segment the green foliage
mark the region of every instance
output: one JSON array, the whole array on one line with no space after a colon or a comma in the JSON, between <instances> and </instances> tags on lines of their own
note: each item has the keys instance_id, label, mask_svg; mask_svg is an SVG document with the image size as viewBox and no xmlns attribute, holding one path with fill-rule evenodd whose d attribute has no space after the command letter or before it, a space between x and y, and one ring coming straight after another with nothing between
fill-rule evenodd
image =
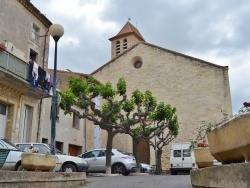
<instances>
[{"instance_id":1,"label":"green foliage","mask_svg":"<svg viewBox=\"0 0 250 188\"><path fill-rule=\"evenodd\" d=\"M64 91L60 93L61 99L60 107L63 109L65 114L72 113L70 112L70 108L74 103L75 99L75 95L69 90L65 90L67 91Z\"/></svg>"},{"instance_id":2,"label":"green foliage","mask_svg":"<svg viewBox=\"0 0 250 188\"><path fill-rule=\"evenodd\" d=\"M90 76L87 81L87 84L89 92L90 93L92 94L94 98L100 95L101 89L101 84L97 83L92 76Z\"/></svg>"},{"instance_id":3,"label":"green foliage","mask_svg":"<svg viewBox=\"0 0 250 188\"><path fill-rule=\"evenodd\" d=\"M179 135L178 134L179 127L177 115L175 114L176 110L176 109L174 106L172 109L171 105L167 104L166 106L163 102L160 102L156 107L154 112L150 115L150 118L156 122L162 122L163 125L164 123L168 124L168 128L172 135L173 134L175 136Z\"/></svg>"},{"instance_id":4,"label":"green foliage","mask_svg":"<svg viewBox=\"0 0 250 188\"><path fill-rule=\"evenodd\" d=\"M125 103L123 103L121 108L126 112L128 113L133 111L135 108L135 106L133 100L130 100L128 99L123 102Z\"/></svg>"},{"instance_id":5,"label":"green foliage","mask_svg":"<svg viewBox=\"0 0 250 188\"><path fill-rule=\"evenodd\" d=\"M144 128L144 133L143 130L142 126L139 126L131 130L133 131L135 136L143 135L144 139L145 137L149 137L152 132L153 132L153 128L150 126L148 126Z\"/></svg>"},{"instance_id":6,"label":"green foliage","mask_svg":"<svg viewBox=\"0 0 250 188\"><path fill-rule=\"evenodd\" d=\"M112 84L108 82L106 83L105 84L101 86L100 90L100 94L103 99L113 99L116 93L114 89L112 88Z\"/></svg>"},{"instance_id":7,"label":"green foliage","mask_svg":"<svg viewBox=\"0 0 250 188\"><path fill-rule=\"evenodd\" d=\"M126 94L126 83L124 78L123 77L119 79L117 85L117 91L120 96Z\"/></svg>"},{"instance_id":8,"label":"green foliage","mask_svg":"<svg viewBox=\"0 0 250 188\"><path fill-rule=\"evenodd\" d=\"M143 100L144 100L144 96L142 92L141 93L138 89L132 92L132 98L135 104L137 105L142 104Z\"/></svg>"},{"instance_id":9,"label":"green foliage","mask_svg":"<svg viewBox=\"0 0 250 188\"><path fill-rule=\"evenodd\" d=\"M178 133L179 127L177 115L174 115L169 124L169 127L168 127L171 132L174 136L177 136L179 132Z\"/></svg>"},{"instance_id":10,"label":"green foliage","mask_svg":"<svg viewBox=\"0 0 250 188\"><path fill-rule=\"evenodd\" d=\"M88 90L86 82L84 82L81 78L69 77L68 80L69 90L71 90L71 92L76 96L80 96L78 95L82 94L86 96L88 94Z\"/></svg>"},{"instance_id":11,"label":"green foliage","mask_svg":"<svg viewBox=\"0 0 250 188\"><path fill-rule=\"evenodd\" d=\"M118 118L117 119L117 114L120 113L121 108L118 104L118 101L114 101L114 103L112 104L109 102L105 102L107 103L103 104L102 109L102 114L108 114L107 119L108 122L116 123L116 122Z\"/></svg>"},{"instance_id":12,"label":"green foliage","mask_svg":"<svg viewBox=\"0 0 250 188\"><path fill-rule=\"evenodd\" d=\"M144 95L145 99L145 102L149 102L150 107L154 107L153 108L157 106L157 102L155 98L155 97L152 96L152 92L148 90L146 90Z\"/></svg>"}]
</instances>

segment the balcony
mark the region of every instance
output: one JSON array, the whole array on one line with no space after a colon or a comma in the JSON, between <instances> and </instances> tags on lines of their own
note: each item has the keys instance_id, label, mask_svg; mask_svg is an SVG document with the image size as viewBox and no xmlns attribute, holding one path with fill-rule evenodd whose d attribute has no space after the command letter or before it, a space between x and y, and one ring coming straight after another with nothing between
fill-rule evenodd
<instances>
[{"instance_id":1,"label":"balcony","mask_svg":"<svg viewBox=\"0 0 250 188\"><path fill-rule=\"evenodd\" d=\"M9 53L5 51L0 50L0 79L2 83L7 84L10 86L23 91L23 93L29 94L33 96L38 99L51 97L51 95L43 92L43 91L40 87L36 90L30 85L29 80L29 64L21 60Z\"/></svg>"}]
</instances>

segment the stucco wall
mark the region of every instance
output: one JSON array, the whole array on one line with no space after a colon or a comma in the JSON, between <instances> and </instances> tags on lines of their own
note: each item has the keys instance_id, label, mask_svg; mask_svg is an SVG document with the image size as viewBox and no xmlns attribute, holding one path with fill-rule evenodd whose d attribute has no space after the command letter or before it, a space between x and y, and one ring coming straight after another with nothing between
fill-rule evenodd
<instances>
[{"instance_id":1,"label":"stucco wall","mask_svg":"<svg viewBox=\"0 0 250 188\"><path fill-rule=\"evenodd\" d=\"M38 108L39 100L29 95L24 93L23 90L13 85L6 85L2 83L0 83L0 103L2 103L8 106L7 111L7 120L5 134L5 138L11 141L15 142L19 142L23 141L23 131L24 121L25 105L32 107L32 122L31 126L29 130L30 131L28 136L31 142L36 140L38 124Z\"/></svg>"},{"instance_id":2,"label":"stucco wall","mask_svg":"<svg viewBox=\"0 0 250 188\"><path fill-rule=\"evenodd\" d=\"M36 62L41 66L46 68L48 63L48 52L49 36L46 37L46 44L44 41L45 37L39 38L39 43L32 40L32 29L34 24L40 29L39 36L46 34L50 24L50 21L39 12L29 1L7 0L0 0L0 43L5 45L7 52L15 56L15 58L23 60L24 62L28 62L31 49L38 54ZM25 105L31 106L32 110L31 124L30 126L28 138L29 141L36 141L39 134L39 113L40 107L39 101L40 95L34 91L32 87L26 87L29 83L25 80L21 78L17 79L13 73L6 71L0 71L2 77L0 85L0 102L8 106L7 125L6 124L5 137L9 140L15 142L22 142L25 112Z\"/></svg>"},{"instance_id":3,"label":"stucco wall","mask_svg":"<svg viewBox=\"0 0 250 188\"><path fill-rule=\"evenodd\" d=\"M41 37L40 36L39 43L34 42L31 37L33 24L35 24L40 30L39 34L42 36L47 33L48 27L45 26L33 15L22 5L16 0L2 0L0 3L0 18L1 16L0 25L1 29L0 30L0 43L7 41L7 50L14 55L26 62L28 62L30 49L32 49L38 53L37 59L37 63L41 66L43 66L43 53L44 55L44 67L46 68L48 65L48 54L49 36L46 37L46 45L44 42L45 37ZM44 48L46 49L44 54Z\"/></svg>"},{"instance_id":4,"label":"stucco wall","mask_svg":"<svg viewBox=\"0 0 250 188\"><path fill-rule=\"evenodd\" d=\"M131 95L131 91L138 89L142 91L151 90L158 102L163 101L177 108L177 113L180 127L178 136L173 142L186 142L194 138L196 132L195 127L199 126L202 122L218 120L222 117L221 109L226 111L230 116L232 113L231 100L228 73L228 68L215 65L186 56L175 53L150 45L141 43L117 59L113 62L104 67L94 74L94 77L101 82L111 82L115 85L117 81L120 77L124 77L127 83L127 87L128 95ZM120 147L130 151L132 147L130 143L131 138L127 136L119 136L121 135L115 137L114 147ZM169 147L164 149L163 168L169 168L168 159L166 156L166 151L168 156L170 149ZM133 67L135 57L142 59L143 64L141 68L137 69ZM154 164L154 152L151 147L151 164ZM124 142L125 137L127 137L127 141Z\"/></svg>"}]
</instances>

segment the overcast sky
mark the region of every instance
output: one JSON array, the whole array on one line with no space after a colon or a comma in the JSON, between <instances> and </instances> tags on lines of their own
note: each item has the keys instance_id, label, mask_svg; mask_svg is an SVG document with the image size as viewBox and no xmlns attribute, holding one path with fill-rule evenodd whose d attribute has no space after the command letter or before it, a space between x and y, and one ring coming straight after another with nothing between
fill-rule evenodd
<instances>
[{"instance_id":1,"label":"overcast sky","mask_svg":"<svg viewBox=\"0 0 250 188\"><path fill-rule=\"evenodd\" d=\"M116 35L130 18L130 22L138 29L146 41L164 48L172 50L211 62L218 65L229 66L229 77L233 110L235 115L242 106L243 102L250 101L250 11L250 1L228 0L119 0L30 0L52 23L60 23L64 28L64 36L59 40L58 47L58 69L63 70L68 69L72 71L88 74L107 62L111 59L111 44L108 39ZM52 38L50 45L50 51L49 68L53 68L54 43Z\"/></svg>"}]
</instances>

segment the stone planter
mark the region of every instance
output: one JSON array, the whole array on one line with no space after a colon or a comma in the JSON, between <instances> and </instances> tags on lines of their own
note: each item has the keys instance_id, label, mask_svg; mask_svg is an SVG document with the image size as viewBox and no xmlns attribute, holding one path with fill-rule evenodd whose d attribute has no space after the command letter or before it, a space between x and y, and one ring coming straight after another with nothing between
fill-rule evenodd
<instances>
[{"instance_id":1,"label":"stone planter","mask_svg":"<svg viewBox=\"0 0 250 188\"><path fill-rule=\"evenodd\" d=\"M248 113L241 114L236 117L233 118L211 131L207 136L210 147L211 154L213 155L215 159L216 159L224 164L236 163L245 162L245 160L250 163L250 112L246 112Z\"/></svg>"},{"instance_id":2,"label":"stone planter","mask_svg":"<svg viewBox=\"0 0 250 188\"><path fill-rule=\"evenodd\" d=\"M53 169L56 165L56 156L43 154L35 153L23 153L21 157L21 163L23 168L28 171L49 171Z\"/></svg>"},{"instance_id":3,"label":"stone planter","mask_svg":"<svg viewBox=\"0 0 250 188\"><path fill-rule=\"evenodd\" d=\"M211 167L213 164L213 159L214 159L210 152L210 151L209 147L197 147L199 148L194 148L194 152L195 160L196 164L198 167L199 168Z\"/></svg>"}]
</instances>

